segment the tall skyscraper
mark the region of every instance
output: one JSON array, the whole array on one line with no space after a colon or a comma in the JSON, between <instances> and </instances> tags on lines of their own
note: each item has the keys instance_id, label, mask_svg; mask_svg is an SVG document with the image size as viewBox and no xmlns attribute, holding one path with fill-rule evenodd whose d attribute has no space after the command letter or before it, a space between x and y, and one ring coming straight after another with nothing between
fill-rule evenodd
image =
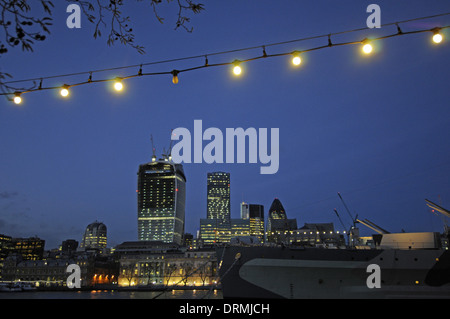
<instances>
[{"instance_id":1,"label":"tall skyscraper","mask_svg":"<svg viewBox=\"0 0 450 319\"><path fill-rule=\"evenodd\" d=\"M241 219L249 221L249 235L257 237L261 242L265 242L265 236L264 213L264 206L257 204L250 204L243 202L241 204Z\"/></svg>"},{"instance_id":2,"label":"tall skyscraper","mask_svg":"<svg viewBox=\"0 0 450 319\"><path fill-rule=\"evenodd\" d=\"M269 218L273 220L278 219L287 219L287 216L285 210L283 206L278 198L275 198L270 207L268 217Z\"/></svg>"},{"instance_id":3,"label":"tall skyscraper","mask_svg":"<svg viewBox=\"0 0 450 319\"><path fill-rule=\"evenodd\" d=\"M222 172L207 173L207 219L200 219L200 234L204 244L209 245L219 243L229 242L231 234L231 224L230 201L230 173Z\"/></svg>"},{"instance_id":4,"label":"tall skyscraper","mask_svg":"<svg viewBox=\"0 0 450 319\"><path fill-rule=\"evenodd\" d=\"M138 177L137 197L138 203L138 240L158 241L181 244L184 232L185 218L185 210L186 178L181 164L176 164L171 161L169 157L158 160L153 156L152 161L139 166Z\"/></svg>"},{"instance_id":5,"label":"tall skyscraper","mask_svg":"<svg viewBox=\"0 0 450 319\"><path fill-rule=\"evenodd\" d=\"M106 225L100 222L96 221L87 226L81 243L80 248L89 249L101 249L106 248L107 244L107 230Z\"/></svg>"},{"instance_id":6,"label":"tall skyscraper","mask_svg":"<svg viewBox=\"0 0 450 319\"><path fill-rule=\"evenodd\" d=\"M229 224L230 218L230 173L220 172L207 173L207 219L217 219Z\"/></svg>"},{"instance_id":7,"label":"tall skyscraper","mask_svg":"<svg viewBox=\"0 0 450 319\"><path fill-rule=\"evenodd\" d=\"M253 204L249 204L248 207L249 212L250 228L250 235L253 236L257 237L260 241L262 244L265 240L265 236L264 217L264 209L263 205Z\"/></svg>"}]
</instances>

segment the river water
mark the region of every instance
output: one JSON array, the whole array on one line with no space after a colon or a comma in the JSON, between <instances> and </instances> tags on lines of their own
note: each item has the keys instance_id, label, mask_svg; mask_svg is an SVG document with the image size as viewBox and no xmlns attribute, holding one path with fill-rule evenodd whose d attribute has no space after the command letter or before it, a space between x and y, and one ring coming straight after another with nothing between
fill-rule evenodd
<instances>
[{"instance_id":1,"label":"river water","mask_svg":"<svg viewBox=\"0 0 450 319\"><path fill-rule=\"evenodd\" d=\"M152 300L162 299L222 299L222 292L218 290L211 291L207 290L171 290L163 292L159 291L131 291L97 290L91 291L42 291L20 292L4 292L0 293L0 299L154 299Z\"/></svg>"}]
</instances>

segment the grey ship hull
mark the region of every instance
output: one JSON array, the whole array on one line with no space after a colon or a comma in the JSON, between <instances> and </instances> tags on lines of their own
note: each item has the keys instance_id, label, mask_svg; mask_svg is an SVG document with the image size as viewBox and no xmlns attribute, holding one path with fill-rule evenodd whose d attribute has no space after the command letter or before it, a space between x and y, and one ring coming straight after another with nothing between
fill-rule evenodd
<instances>
[{"instance_id":1,"label":"grey ship hull","mask_svg":"<svg viewBox=\"0 0 450 319\"><path fill-rule=\"evenodd\" d=\"M218 249L218 258L223 257L219 273L221 278L222 290L224 298L262 298L269 299L284 298L291 299L314 298L444 298L450 298L450 251L433 249L427 250L408 250L388 249L384 250L372 249L368 250L312 248L296 249L285 247L245 246L230 246ZM372 264L378 265L380 269L381 288L369 288L367 284L368 277L373 273L366 268Z\"/></svg>"}]
</instances>

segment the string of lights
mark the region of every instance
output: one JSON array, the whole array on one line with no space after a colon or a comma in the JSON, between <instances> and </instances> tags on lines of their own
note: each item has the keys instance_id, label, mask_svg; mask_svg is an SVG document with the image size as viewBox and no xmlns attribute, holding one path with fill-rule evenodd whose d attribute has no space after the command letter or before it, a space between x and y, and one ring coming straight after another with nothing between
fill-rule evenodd
<instances>
[{"instance_id":1,"label":"string of lights","mask_svg":"<svg viewBox=\"0 0 450 319\"><path fill-rule=\"evenodd\" d=\"M434 44L439 44L445 39L441 31L450 27L450 25L410 31L404 31L400 28L400 24L405 24L409 22L450 15L450 12L436 15L411 19L382 25L382 27L391 26L396 26L396 32L392 34L371 38L366 37L360 40L344 42L333 42L331 38L340 35L364 31L369 29L363 28L350 30L322 35L303 38L257 46L193 56L126 66L67 74L5 82L4 84L9 84L33 82L33 86L28 89L15 90L14 92L4 92L0 94L5 96L16 104L21 104L23 101L23 95L32 92L47 90L59 90L62 97L66 98L70 96L70 89L74 87L88 84L108 82L113 82L113 87L115 91L120 92L124 89L124 81L131 78L147 76L170 75L174 84L179 82L178 74L206 68L225 66L232 66L232 73L236 76L242 75L243 70L241 65L254 60L285 56L291 56L293 66L300 66L302 62L301 55L304 53L338 46L351 45L361 45L362 53L367 55L373 53L373 42L399 36L423 33L432 33L431 39ZM267 54L266 48L311 40L321 39L323 38L327 39L326 44L322 45L300 50L295 50L281 53ZM164 64L197 59L204 59L204 63L200 65L188 68L157 72L144 72L142 68L159 64ZM209 63L208 57L253 50L262 48L262 54L255 57L239 60L236 59L230 62L213 63ZM54 86L43 86L44 80L47 81L51 79L72 77L83 75L89 76L86 81ZM119 77L98 79L94 79L92 75L104 72L138 68L138 72L128 75ZM38 80L40 85L35 85Z\"/></svg>"}]
</instances>

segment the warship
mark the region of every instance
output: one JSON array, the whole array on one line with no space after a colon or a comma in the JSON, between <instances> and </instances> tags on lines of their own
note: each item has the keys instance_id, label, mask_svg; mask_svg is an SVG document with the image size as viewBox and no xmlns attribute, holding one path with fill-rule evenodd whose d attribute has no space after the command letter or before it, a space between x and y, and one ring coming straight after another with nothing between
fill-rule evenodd
<instances>
[{"instance_id":1,"label":"warship","mask_svg":"<svg viewBox=\"0 0 450 319\"><path fill-rule=\"evenodd\" d=\"M448 243L449 235L448 228L446 225L443 235L437 232L391 233L381 230L372 236L374 246L358 245L357 232L350 232L348 244L343 247L310 247L287 245L264 244L252 245L246 244L228 245L218 248L217 253L220 258L219 273L224 298L281 299L301 299L312 298L316 299L401 298L450 298L450 250L442 244L443 240ZM427 200L427 205L450 218L449 211ZM365 225L372 226L366 221L357 220Z\"/></svg>"}]
</instances>

